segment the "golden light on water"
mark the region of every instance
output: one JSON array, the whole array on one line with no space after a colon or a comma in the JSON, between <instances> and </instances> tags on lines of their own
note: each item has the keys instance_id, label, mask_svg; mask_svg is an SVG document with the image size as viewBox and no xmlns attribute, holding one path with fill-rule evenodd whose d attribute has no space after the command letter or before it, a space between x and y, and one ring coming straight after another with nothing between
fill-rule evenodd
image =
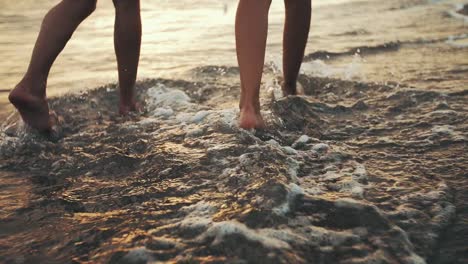
<instances>
[{"instance_id":1,"label":"golden light on water","mask_svg":"<svg viewBox=\"0 0 468 264\"><path fill-rule=\"evenodd\" d=\"M466 175L466 120L467 50L466 17L454 16L456 0L426 1L315 1L312 29L299 80L305 95L283 97L280 84L283 17L283 1L274 0L270 18L269 45L260 92L262 114L268 126L265 130L247 131L239 128L239 89L239 69L235 67L234 30L235 1L205 0L142 0L144 30L140 77L158 78L138 82L138 100L144 111L123 118L118 111L118 94L111 85L76 95L65 95L48 101L58 117L60 130L52 142L22 126L17 112L0 125L0 258L6 263L142 263L158 261L189 263L220 262L271 263L360 262L384 263L395 261L403 263L465 258L466 235L463 231L468 219L464 191L468 189ZM117 81L113 42L114 12L111 1L99 1L98 11L81 26L55 65L49 81L49 96ZM13 86L25 71L43 14L58 0L17 0L8 2L0 12L0 54L4 60L0 78L0 89ZM324 2L341 3L333 6Z\"/></svg>"},{"instance_id":2,"label":"golden light on water","mask_svg":"<svg viewBox=\"0 0 468 264\"><path fill-rule=\"evenodd\" d=\"M235 53L234 22L237 0L209 0L153 1L142 1L143 39L139 73L139 78L176 77L185 71L203 65L218 65L235 66L237 62ZM52 96L92 88L117 81L116 61L113 46L114 9L111 1L98 1L97 11L80 26L52 69L48 83L48 94ZM319 50L344 51L351 47L373 45L399 40L403 41L413 39L415 33L413 28L405 26L407 18L414 16L418 9L408 9L404 15L399 12L389 13L387 21L363 14L387 12L386 8L376 9L371 6L361 5L361 14L357 14L355 10L347 12L347 2L354 0L314 0L312 26L306 54ZM0 103L6 101L7 91L13 88L22 77L27 68L34 43L38 33L43 15L57 2L50 0L42 1L20 0L16 4L6 3L0 14L5 23L0 23L0 40L3 44L0 48L0 55L3 60L0 76ZM272 1L267 54L266 60L280 65L281 61L284 8L284 1ZM414 25L422 28L419 38L443 37L448 34L442 30L445 24L433 24L420 21ZM344 15L336 17L336 8L341 8ZM346 35L350 32L363 32L367 34ZM389 20L395 21L388 25Z\"/></svg>"},{"instance_id":3,"label":"golden light on water","mask_svg":"<svg viewBox=\"0 0 468 264\"><path fill-rule=\"evenodd\" d=\"M139 78L153 78L159 76L169 76L202 65L236 65L234 34L234 21L237 1L233 0L220 1L216 0L203 0L197 1L142 1L143 39ZM116 81L117 77L113 44L114 10L111 1L98 1L97 9L94 14L82 23L65 49L58 58L51 72L48 84L50 96L66 92L81 90ZM19 4L8 4L3 11L10 19L9 24L0 24L0 39L7 44L0 47L0 54L6 61L0 76L0 87L13 87L21 78L27 67L33 46L39 30L42 18L55 3L54 1L32 2L28 0L20 0ZM269 54L278 54L281 50L281 36L284 13L284 5L282 1L272 1L270 23ZM20 14L25 15L28 19L14 20Z\"/></svg>"}]
</instances>

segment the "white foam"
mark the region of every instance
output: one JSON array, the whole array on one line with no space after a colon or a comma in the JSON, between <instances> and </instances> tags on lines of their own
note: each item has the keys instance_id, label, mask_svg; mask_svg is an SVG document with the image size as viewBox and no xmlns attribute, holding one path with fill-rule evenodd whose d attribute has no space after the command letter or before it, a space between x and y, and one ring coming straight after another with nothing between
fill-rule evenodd
<instances>
[{"instance_id":1,"label":"white foam","mask_svg":"<svg viewBox=\"0 0 468 264\"><path fill-rule=\"evenodd\" d=\"M180 210L188 214L178 223L180 228L190 230L207 228L212 222L212 216L216 213L217 209L215 206L207 202L201 201L199 203L181 208Z\"/></svg>"},{"instance_id":2,"label":"white foam","mask_svg":"<svg viewBox=\"0 0 468 264\"><path fill-rule=\"evenodd\" d=\"M453 47L460 48L464 48L468 47L468 34L462 34L458 35L452 35L447 38L446 43L447 44ZM453 13L454 15L452 16L460 16L464 18L467 23L468 23L468 16L465 16L458 13L454 11Z\"/></svg>"},{"instance_id":3,"label":"white foam","mask_svg":"<svg viewBox=\"0 0 468 264\"><path fill-rule=\"evenodd\" d=\"M138 124L143 125L143 126L148 125L159 122L160 120L156 118L148 117L149 118L145 118L139 121L138 120Z\"/></svg>"},{"instance_id":4,"label":"white foam","mask_svg":"<svg viewBox=\"0 0 468 264\"><path fill-rule=\"evenodd\" d=\"M13 112L1 123L0 128L0 152L4 152L9 151L16 149L18 144L24 143L27 139L31 139L31 135L28 131L26 124L21 120L15 121L13 120L17 117L15 112ZM16 136L8 136L9 132Z\"/></svg>"},{"instance_id":5,"label":"white foam","mask_svg":"<svg viewBox=\"0 0 468 264\"><path fill-rule=\"evenodd\" d=\"M446 125L442 125L440 126L434 126L431 131L434 135L453 135L454 133L454 127L452 126Z\"/></svg>"},{"instance_id":6,"label":"white foam","mask_svg":"<svg viewBox=\"0 0 468 264\"><path fill-rule=\"evenodd\" d=\"M287 146L285 147L283 147L283 151L288 154L291 155L298 155L298 151L291 147Z\"/></svg>"},{"instance_id":7,"label":"white foam","mask_svg":"<svg viewBox=\"0 0 468 264\"><path fill-rule=\"evenodd\" d=\"M408 261L407 263L418 264L426 264L427 262L421 257L415 253L411 253L411 254L408 258L407 257Z\"/></svg>"},{"instance_id":8,"label":"white foam","mask_svg":"<svg viewBox=\"0 0 468 264\"><path fill-rule=\"evenodd\" d=\"M208 111L204 110L196 113L195 114L191 119L191 122L195 123L199 123L203 121L208 115L212 113L212 111Z\"/></svg>"},{"instance_id":9,"label":"white foam","mask_svg":"<svg viewBox=\"0 0 468 264\"><path fill-rule=\"evenodd\" d=\"M362 185L357 182L353 180L343 180L336 184L336 185L339 189L340 192L350 192L353 197L357 197L362 198L364 194L364 189Z\"/></svg>"},{"instance_id":10,"label":"white foam","mask_svg":"<svg viewBox=\"0 0 468 264\"><path fill-rule=\"evenodd\" d=\"M236 221L226 221L222 222L215 223L205 232L197 239L203 241L209 238L214 238L213 245L217 245L222 243L227 236L236 234L245 237L247 240L261 243L264 247L268 248L279 249L288 249L291 247L288 243L277 238L278 234L274 231L270 229L266 229L254 230L249 228L243 224Z\"/></svg>"},{"instance_id":11,"label":"white foam","mask_svg":"<svg viewBox=\"0 0 468 264\"><path fill-rule=\"evenodd\" d=\"M172 117L170 116L174 115L174 110L172 108L168 107L159 107L161 108L156 108L156 109L152 111L153 116L167 118Z\"/></svg>"},{"instance_id":12,"label":"white foam","mask_svg":"<svg viewBox=\"0 0 468 264\"><path fill-rule=\"evenodd\" d=\"M260 231L262 232L261 233L266 235L268 237L277 239L285 242L289 244L305 244L309 243L309 239L304 236L295 233L289 229L283 229L279 230L271 229L264 229Z\"/></svg>"},{"instance_id":13,"label":"white foam","mask_svg":"<svg viewBox=\"0 0 468 264\"><path fill-rule=\"evenodd\" d=\"M276 140L272 139L265 142L267 143L278 148L282 148L282 147Z\"/></svg>"},{"instance_id":14,"label":"white foam","mask_svg":"<svg viewBox=\"0 0 468 264\"><path fill-rule=\"evenodd\" d=\"M463 4L456 4L454 10L452 10L448 11L448 14L454 18L459 19L464 21L464 23L468 23L468 16L466 16L462 14L458 13L458 11L463 9Z\"/></svg>"},{"instance_id":15,"label":"white foam","mask_svg":"<svg viewBox=\"0 0 468 264\"><path fill-rule=\"evenodd\" d=\"M205 228L211 224L212 223L212 219L208 217L199 217L193 216L195 217L188 217L182 220L179 224L180 228L188 230L198 229Z\"/></svg>"},{"instance_id":16,"label":"white foam","mask_svg":"<svg viewBox=\"0 0 468 264\"><path fill-rule=\"evenodd\" d=\"M191 138L193 138L201 136L205 133L205 130L203 128L199 127L193 127L195 128L189 127L187 127L183 129L186 133L186 137Z\"/></svg>"},{"instance_id":17,"label":"white foam","mask_svg":"<svg viewBox=\"0 0 468 264\"><path fill-rule=\"evenodd\" d=\"M301 71L304 74L313 76L324 77L336 77L345 79L349 80L361 77L361 71L363 60L359 54L355 54L351 62L348 64L340 66L334 66L326 64L323 60L315 60L308 62L304 62Z\"/></svg>"},{"instance_id":18,"label":"white foam","mask_svg":"<svg viewBox=\"0 0 468 264\"><path fill-rule=\"evenodd\" d=\"M465 135L461 132L459 131L455 131L455 127L454 126L446 125L439 125L433 127L430 132L428 140L434 137L447 137L455 141L461 141L466 140L466 139Z\"/></svg>"},{"instance_id":19,"label":"white foam","mask_svg":"<svg viewBox=\"0 0 468 264\"><path fill-rule=\"evenodd\" d=\"M188 112L184 112L177 115L176 119L180 122L188 124L196 124L213 125L216 123L220 123L226 125L233 128L236 124L238 110L232 109L225 109L223 110L209 110L211 111L202 110L194 113Z\"/></svg>"},{"instance_id":20,"label":"white foam","mask_svg":"<svg viewBox=\"0 0 468 264\"><path fill-rule=\"evenodd\" d=\"M302 146L310 142L311 140L311 138L307 135L303 135L301 136L294 142L292 146L293 148L297 148Z\"/></svg>"},{"instance_id":21,"label":"white foam","mask_svg":"<svg viewBox=\"0 0 468 264\"><path fill-rule=\"evenodd\" d=\"M258 159L258 155L255 153L246 153L239 156L239 164L242 166L247 167L253 165L255 161L256 160Z\"/></svg>"},{"instance_id":22,"label":"white foam","mask_svg":"<svg viewBox=\"0 0 468 264\"><path fill-rule=\"evenodd\" d=\"M283 146L276 141L272 139L265 142L272 146L278 149L284 153L288 155L298 155L298 151L291 147L287 146Z\"/></svg>"},{"instance_id":23,"label":"white foam","mask_svg":"<svg viewBox=\"0 0 468 264\"><path fill-rule=\"evenodd\" d=\"M331 147L327 144L323 143L321 143L314 145L312 148L312 150L317 151L315 152L322 153L327 152L330 148Z\"/></svg>"},{"instance_id":24,"label":"white foam","mask_svg":"<svg viewBox=\"0 0 468 264\"><path fill-rule=\"evenodd\" d=\"M228 108L226 109L213 111L209 117L210 118L206 118L209 119L208 123L213 124L217 122L226 125L230 127L235 127L237 124L237 117L239 112L239 108Z\"/></svg>"},{"instance_id":25,"label":"white foam","mask_svg":"<svg viewBox=\"0 0 468 264\"><path fill-rule=\"evenodd\" d=\"M334 181L339 179L345 176L344 174L338 173L335 171L328 171L323 175L324 179L325 180L330 181Z\"/></svg>"},{"instance_id":26,"label":"white foam","mask_svg":"<svg viewBox=\"0 0 468 264\"><path fill-rule=\"evenodd\" d=\"M169 88L162 84L158 84L147 90L147 106L152 116L156 118L168 119L175 124L186 126L188 124L198 124L208 126L212 126L217 123L218 123L232 127L236 126L236 122L239 110L236 108L232 108L217 110L202 110L200 105L191 103L190 98L186 93L181 90L174 88ZM200 131L195 131L192 136L196 135Z\"/></svg>"},{"instance_id":27,"label":"white foam","mask_svg":"<svg viewBox=\"0 0 468 264\"><path fill-rule=\"evenodd\" d=\"M155 260L153 258L151 255L145 247L140 247L130 250L123 258L126 264L127 263L147 263Z\"/></svg>"},{"instance_id":28,"label":"white foam","mask_svg":"<svg viewBox=\"0 0 468 264\"><path fill-rule=\"evenodd\" d=\"M284 97L283 92L281 86L276 78L270 78L272 79L267 79L265 85L266 88L268 96L274 100L277 99Z\"/></svg>"},{"instance_id":29,"label":"white foam","mask_svg":"<svg viewBox=\"0 0 468 264\"><path fill-rule=\"evenodd\" d=\"M310 226L307 233L307 238L312 242L316 244L320 245L324 244L334 246L338 246L344 243L349 240L359 240L359 236L346 232L332 231L319 227L314 226Z\"/></svg>"},{"instance_id":30,"label":"white foam","mask_svg":"<svg viewBox=\"0 0 468 264\"><path fill-rule=\"evenodd\" d=\"M369 205L366 204L361 202L354 199L348 198L342 198L335 201L335 206L339 208L351 208L357 210L362 210Z\"/></svg>"},{"instance_id":31,"label":"white foam","mask_svg":"<svg viewBox=\"0 0 468 264\"><path fill-rule=\"evenodd\" d=\"M293 158L289 157L287 161L289 175L294 183L298 183L299 181L298 176L298 172L302 163Z\"/></svg>"},{"instance_id":32,"label":"white foam","mask_svg":"<svg viewBox=\"0 0 468 264\"><path fill-rule=\"evenodd\" d=\"M147 99L147 103L149 107L153 106L153 108L162 107L172 107L170 108L177 107L186 106L190 105L190 97L184 92L180 90L176 89L170 89L162 84L158 84L154 87L148 89L147 93L148 97Z\"/></svg>"},{"instance_id":33,"label":"white foam","mask_svg":"<svg viewBox=\"0 0 468 264\"><path fill-rule=\"evenodd\" d=\"M182 207L180 210L187 213L192 216L202 216L211 215L216 212L216 207L212 204L208 202L202 201L195 204L188 206Z\"/></svg>"},{"instance_id":34,"label":"white foam","mask_svg":"<svg viewBox=\"0 0 468 264\"><path fill-rule=\"evenodd\" d=\"M431 211L436 212L436 215L432 218L432 222L437 225L440 226L444 227L448 225L456 215L456 208L453 204L447 203L440 203L442 204L435 205Z\"/></svg>"},{"instance_id":35,"label":"white foam","mask_svg":"<svg viewBox=\"0 0 468 264\"><path fill-rule=\"evenodd\" d=\"M356 162L355 165L355 169L352 175L353 175L353 179L354 179L358 181L367 180L368 178L368 174L366 169L364 165Z\"/></svg>"},{"instance_id":36,"label":"white foam","mask_svg":"<svg viewBox=\"0 0 468 264\"><path fill-rule=\"evenodd\" d=\"M350 166L345 166L339 170L336 166L332 165L325 168L326 173L317 178L323 181L326 181L328 186L331 187L337 191L344 193L349 193L352 197L359 198L363 198L365 190L365 186L368 176L365 166L359 163L355 162Z\"/></svg>"},{"instance_id":37,"label":"white foam","mask_svg":"<svg viewBox=\"0 0 468 264\"><path fill-rule=\"evenodd\" d=\"M288 192L286 200L284 203L277 207L273 208L273 212L274 212L279 215L285 215L291 211L291 206L294 202L297 197L300 196L304 195L304 190L299 186L297 184L291 183L288 187Z\"/></svg>"}]
</instances>

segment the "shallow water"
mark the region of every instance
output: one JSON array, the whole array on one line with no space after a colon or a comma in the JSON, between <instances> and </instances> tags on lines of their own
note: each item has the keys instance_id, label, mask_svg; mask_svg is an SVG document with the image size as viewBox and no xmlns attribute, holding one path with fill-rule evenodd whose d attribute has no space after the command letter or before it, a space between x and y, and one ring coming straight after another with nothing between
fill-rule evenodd
<instances>
[{"instance_id":1,"label":"shallow water","mask_svg":"<svg viewBox=\"0 0 468 264\"><path fill-rule=\"evenodd\" d=\"M170 76L191 68L204 65L232 65L236 64L234 37L234 20L236 0L205 0L159 1L142 1L142 13L144 29L140 73L140 78L152 78L156 76ZM97 11L82 24L55 65L51 74L49 84L49 94L54 95L98 86L116 80L115 61L113 50L113 26L114 12L111 0L99 1ZM7 1L1 0L2 10L0 10L0 56L3 60L0 75L0 89L11 89L21 78L26 68L43 16L57 1L35 1L31 0ZM278 35L283 18L283 5L281 1L274 1L271 12L272 34L270 41L270 54L279 54L281 39ZM315 3L316 7L350 1L336 0L320 0Z\"/></svg>"},{"instance_id":2,"label":"shallow water","mask_svg":"<svg viewBox=\"0 0 468 264\"><path fill-rule=\"evenodd\" d=\"M185 1L143 1L142 6L144 32L140 72L139 79L177 76L185 70L200 66L215 65L235 66L234 19L236 1L230 0L189 0ZM420 0L402 1L364 1L319 0L314 1L312 30L307 53L322 50L330 52L341 52L358 47L383 45L388 42L444 39L466 33L466 19L454 19L447 14L455 11L458 1L424 1ZM117 76L113 47L113 19L114 13L111 1L99 1L97 11L81 25L64 51L59 57L50 75L48 94L55 95L91 88L115 81ZM42 1L21 0L17 1L1 1L2 7L0 11L0 56L2 60L0 71L0 90L8 91L20 80L26 69L35 40L43 17L47 11L56 1ZM267 61L280 61L282 32L284 13L282 1L273 1L270 17L270 34ZM404 59L400 64L401 69L390 69L396 75L406 72ZM387 80L387 75L370 78L364 73L365 78ZM0 95L0 101L5 102L6 92Z\"/></svg>"},{"instance_id":3,"label":"shallow water","mask_svg":"<svg viewBox=\"0 0 468 264\"><path fill-rule=\"evenodd\" d=\"M273 98L274 91L262 93L263 111L270 129L266 132L240 130L236 127L238 68L201 67L187 73L193 81L158 79L139 83L140 100L146 102L145 113L125 120L115 116L116 91L113 85L78 95L51 100L51 105L63 119L62 130L56 141L47 141L16 126L4 127L0 141L1 169L8 172L3 180L2 207L0 240L4 249L0 255L3 261L24 263L47 262L144 263L154 261L173 263L409 263L465 263L467 180L464 176L468 159L466 153L468 110L466 106L468 91L446 92L388 85L380 85L303 75L300 80L308 97ZM14 115L5 125L14 124L18 117ZM269 70L266 77L272 78L276 75ZM21 192L13 191L21 185Z\"/></svg>"},{"instance_id":4,"label":"shallow water","mask_svg":"<svg viewBox=\"0 0 468 264\"><path fill-rule=\"evenodd\" d=\"M468 96L465 19L452 14L455 1L372 1L333 7L317 6L316 24L322 28L314 32L300 80L307 96L280 98L277 80L280 76L278 54L270 56L262 88L262 110L270 127L268 131L244 131L236 127L239 80L239 70L225 62L202 62L200 67L175 68L172 76L142 81L138 84L139 98L145 105L143 114L124 119L116 115L117 101L116 84L52 99L51 107L61 118L60 130L52 140L47 140L23 128L16 113L12 113L0 128L0 263L144 263L148 262L195 263L466 263L468 184L467 178ZM279 23L272 27L273 39L279 39ZM279 50L279 44L269 46L272 53ZM369 15L372 11L382 18ZM202 66L211 63L220 66Z\"/></svg>"}]
</instances>

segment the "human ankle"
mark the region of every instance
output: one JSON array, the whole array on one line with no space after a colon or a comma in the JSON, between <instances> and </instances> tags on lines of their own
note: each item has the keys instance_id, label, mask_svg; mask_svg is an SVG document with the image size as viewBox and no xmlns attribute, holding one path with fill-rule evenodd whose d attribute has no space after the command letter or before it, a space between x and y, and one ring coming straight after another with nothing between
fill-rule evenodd
<instances>
[{"instance_id":1,"label":"human ankle","mask_svg":"<svg viewBox=\"0 0 468 264\"><path fill-rule=\"evenodd\" d=\"M260 113L260 105L258 104L246 104L248 103L244 104L240 107L240 111L242 112L251 113L256 113L256 114Z\"/></svg>"},{"instance_id":2,"label":"human ankle","mask_svg":"<svg viewBox=\"0 0 468 264\"><path fill-rule=\"evenodd\" d=\"M133 95L125 94L121 94L120 97L120 104L123 105L128 105L126 106L134 105L136 102L135 97Z\"/></svg>"},{"instance_id":3,"label":"human ankle","mask_svg":"<svg viewBox=\"0 0 468 264\"><path fill-rule=\"evenodd\" d=\"M296 82L284 82L282 86L282 89L286 96L287 95L296 95L297 93L297 86Z\"/></svg>"},{"instance_id":4,"label":"human ankle","mask_svg":"<svg viewBox=\"0 0 468 264\"><path fill-rule=\"evenodd\" d=\"M34 79L30 77L25 76L16 86L14 90L29 94L35 97L41 98L45 98L46 96L46 81L38 79Z\"/></svg>"}]
</instances>

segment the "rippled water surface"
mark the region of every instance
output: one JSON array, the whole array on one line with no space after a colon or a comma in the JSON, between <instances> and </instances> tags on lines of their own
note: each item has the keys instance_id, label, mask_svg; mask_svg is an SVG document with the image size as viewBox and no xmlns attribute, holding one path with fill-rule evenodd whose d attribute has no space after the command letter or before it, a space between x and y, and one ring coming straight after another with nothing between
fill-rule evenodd
<instances>
[{"instance_id":1,"label":"rippled water surface","mask_svg":"<svg viewBox=\"0 0 468 264\"><path fill-rule=\"evenodd\" d=\"M181 1L143 1L142 6L144 29L143 46L141 59L140 78L153 78L157 76L174 76L185 70L204 65L235 65L234 20L236 1L228 0L185 0ZM372 1L316 0L314 4L313 21L308 53L319 50L338 52L361 46L372 46L395 41L412 41L424 39L447 39L462 31L453 32L453 28L465 26L463 19L442 19L426 10L438 9L447 12L455 10L456 1L439 1L432 5L430 1L417 0L384 2ZM111 0L98 2L98 10L82 24L53 68L49 81L50 95L96 87L116 80L115 60L113 50L113 21L114 13ZM21 0L17 1L2 1L2 8L0 12L0 55L3 61L0 70L0 90L8 91L20 80L28 64L32 48L44 15L57 1L42 0L42 1ZM284 14L282 1L273 1L270 19L270 29L268 61L280 61L282 29ZM398 74L407 70L390 69L392 73ZM5 103L5 92L1 97Z\"/></svg>"},{"instance_id":2,"label":"rippled water surface","mask_svg":"<svg viewBox=\"0 0 468 264\"><path fill-rule=\"evenodd\" d=\"M85 92L51 98L50 104L60 117L56 136L46 139L24 128L15 112L5 110L6 120L0 125L0 263L229 263L467 263L466 242L468 235L468 193L466 144L468 137L468 97L467 18L457 11L462 6L460 1L391 0L387 1L342 1L338 5L316 0L310 44L299 81L306 92L305 96L282 98L278 84L280 76L282 3L274 0L268 60L261 92L262 110L268 124L267 131L245 131L236 127L240 72L235 65L232 30L234 2L206 1L144 1L145 39L141 75L150 79L138 82L139 101L144 102L143 113L127 118L118 117L116 85L94 86L115 80L112 46L112 5L102 0L95 15L83 25L55 67L51 77L51 94L90 88ZM27 1L5 2L0 29L10 33L0 35L6 66L2 68L1 86L12 86L25 66L40 18L50 3ZM24 15L17 12L22 2L28 11Z\"/></svg>"},{"instance_id":3,"label":"rippled water surface","mask_svg":"<svg viewBox=\"0 0 468 264\"><path fill-rule=\"evenodd\" d=\"M234 45L234 20L236 1L230 0L185 0L179 1L151 0L142 2L142 11L144 30L140 72L140 77L169 76L191 68L203 65L232 65L236 63ZM113 48L113 32L114 12L111 0L101 0L95 13L81 25L53 68L49 84L49 94L56 94L75 90L80 90L115 81L116 75ZM0 55L3 60L0 72L0 89L10 89L18 82L27 67L31 51L43 17L47 11L58 1L45 0L37 1L30 0L8 1L2 0L0 14ZM281 39L279 34L283 16L283 5L281 1L273 1L271 17L272 23L271 54L279 54ZM317 0L317 6L335 4L347 1L339 0Z\"/></svg>"}]
</instances>

